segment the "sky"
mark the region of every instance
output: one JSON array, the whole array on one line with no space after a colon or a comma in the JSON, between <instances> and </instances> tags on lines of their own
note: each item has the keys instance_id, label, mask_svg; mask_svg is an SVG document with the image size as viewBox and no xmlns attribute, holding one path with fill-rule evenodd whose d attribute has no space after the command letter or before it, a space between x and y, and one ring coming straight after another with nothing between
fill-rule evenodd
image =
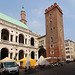
<instances>
[{"instance_id":1,"label":"sky","mask_svg":"<svg viewBox=\"0 0 75 75\"><path fill-rule=\"evenodd\" d=\"M32 32L37 33L42 36L45 35L45 16L44 12L45 14L45 9L46 9L52 5L56 2L62 10L63 12L63 19L64 33L64 38L65 40L69 39L75 42L75 0L0 0L0 13L6 14L7 15L17 20L20 20L21 18L21 9L23 4L24 6L24 7L26 14L27 25L30 30L32 30Z\"/></svg>"}]
</instances>

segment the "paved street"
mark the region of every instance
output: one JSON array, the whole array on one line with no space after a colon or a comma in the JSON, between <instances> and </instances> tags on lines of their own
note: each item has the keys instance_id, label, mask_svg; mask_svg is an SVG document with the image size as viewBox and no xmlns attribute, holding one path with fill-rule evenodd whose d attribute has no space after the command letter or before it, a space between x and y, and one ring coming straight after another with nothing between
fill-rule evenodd
<instances>
[{"instance_id":1,"label":"paved street","mask_svg":"<svg viewBox=\"0 0 75 75\"><path fill-rule=\"evenodd\" d=\"M33 73L27 74L29 73L25 73L22 69L19 75L75 75L75 63L71 62L72 63L66 64L60 67L56 67L49 69L40 70Z\"/></svg>"}]
</instances>

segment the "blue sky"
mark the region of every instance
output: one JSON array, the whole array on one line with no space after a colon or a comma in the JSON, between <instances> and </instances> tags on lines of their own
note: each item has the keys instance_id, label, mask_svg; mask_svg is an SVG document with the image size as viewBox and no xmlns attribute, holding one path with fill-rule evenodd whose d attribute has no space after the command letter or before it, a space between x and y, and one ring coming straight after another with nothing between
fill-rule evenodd
<instances>
[{"instance_id":1,"label":"blue sky","mask_svg":"<svg viewBox=\"0 0 75 75\"><path fill-rule=\"evenodd\" d=\"M38 35L45 35L45 16L44 12L45 14L45 9L49 7L55 3L55 2L60 6L63 11L63 20L64 30L64 34L65 40L70 39L74 41L75 41L75 0L0 0L0 12L5 14L15 19L19 20L21 19L20 14L21 14L20 12L23 4L25 9L26 15L27 24L29 28L29 29L33 31L34 33L38 32Z\"/></svg>"}]
</instances>

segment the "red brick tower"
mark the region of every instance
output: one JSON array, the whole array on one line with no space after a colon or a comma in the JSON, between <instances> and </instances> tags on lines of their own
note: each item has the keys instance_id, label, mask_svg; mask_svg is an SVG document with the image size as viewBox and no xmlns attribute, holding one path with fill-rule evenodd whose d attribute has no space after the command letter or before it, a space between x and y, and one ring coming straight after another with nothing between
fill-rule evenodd
<instances>
[{"instance_id":1,"label":"red brick tower","mask_svg":"<svg viewBox=\"0 0 75 75\"><path fill-rule=\"evenodd\" d=\"M21 20L20 21L27 25L26 17L25 13L24 6L22 6L21 15Z\"/></svg>"},{"instance_id":2,"label":"red brick tower","mask_svg":"<svg viewBox=\"0 0 75 75\"><path fill-rule=\"evenodd\" d=\"M50 6L52 7L47 7L49 8L45 10L45 15L46 29L46 56L49 57L58 57L61 62L65 57L65 50L64 37L63 23L63 15L62 11L58 5L56 4L58 3L53 3L55 4ZM57 61L57 59L52 59L48 61L53 61L51 62L56 61Z\"/></svg>"}]
</instances>

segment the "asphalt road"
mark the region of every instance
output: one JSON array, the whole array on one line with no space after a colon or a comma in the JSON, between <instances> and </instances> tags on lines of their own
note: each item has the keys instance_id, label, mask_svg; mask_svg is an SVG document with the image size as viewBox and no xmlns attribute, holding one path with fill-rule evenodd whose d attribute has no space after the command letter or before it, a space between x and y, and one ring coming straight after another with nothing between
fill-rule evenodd
<instances>
[{"instance_id":1,"label":"asphalt road","mask_svg":"<svg viewBox=\"0 0 75 75\"><path fill-rule=\"evenodd\" d=\"M25 73L24 70L20 70L20 74L18 75L75 75L75 63L73 62L71 62L71 63L63 65L63 66L51 68L52 69L45 69L39 70L35 72L31 73Z\"/></svg>"}]
</instances>

